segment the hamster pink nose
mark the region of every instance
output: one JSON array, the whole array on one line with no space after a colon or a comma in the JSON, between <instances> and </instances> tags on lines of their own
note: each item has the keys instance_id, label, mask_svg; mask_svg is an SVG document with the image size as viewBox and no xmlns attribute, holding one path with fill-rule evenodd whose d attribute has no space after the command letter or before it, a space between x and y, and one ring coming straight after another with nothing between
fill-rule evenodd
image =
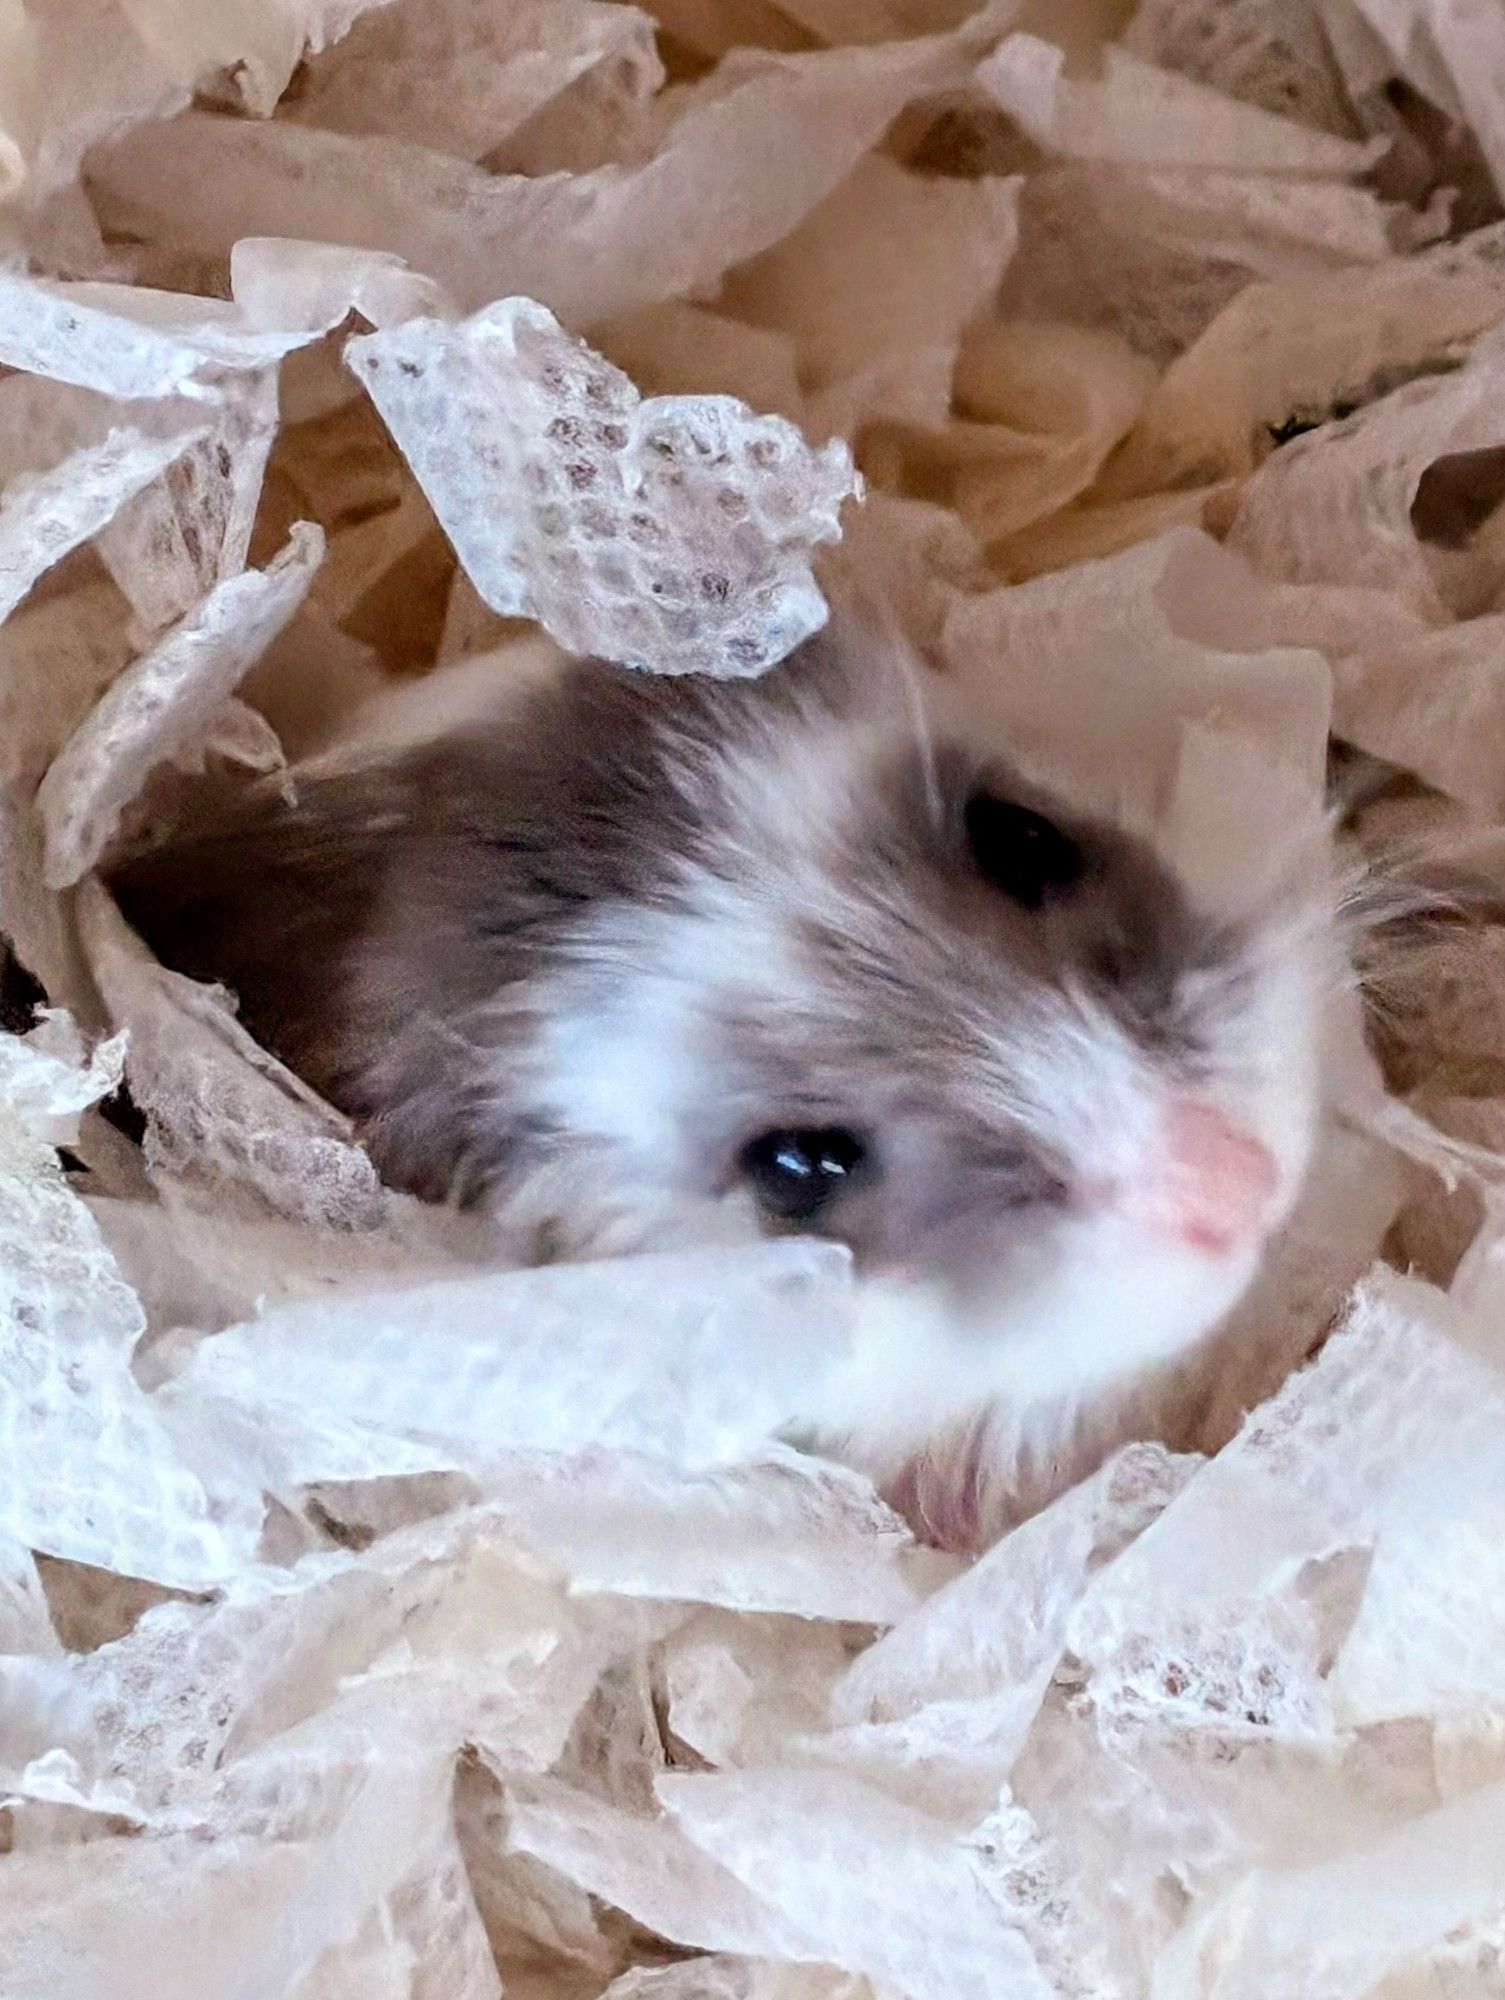
<instances>
[{"instance_id":1,"label":"hamster pink nose","mask_svg":"<svg viewBox=\"0 0 1505 2000\"><path fill-rule=\"evenodd\" d=\"M1208 1101L1188 1098L1176 1100L1166 1109L1154 1147L1154 1166L1145 1192L1146 1222L1190 1246L1220 1256L1253 1244L1271 1214L1281 1177L1275 1159L1263 1144Z\"/></svg>"}]
</instances>

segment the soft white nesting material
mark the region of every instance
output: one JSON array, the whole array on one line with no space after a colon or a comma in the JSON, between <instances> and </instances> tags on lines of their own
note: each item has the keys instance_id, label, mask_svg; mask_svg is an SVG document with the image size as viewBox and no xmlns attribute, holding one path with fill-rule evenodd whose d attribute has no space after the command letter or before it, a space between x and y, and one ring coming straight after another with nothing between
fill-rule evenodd
<instances>
[{"instance_id":1,"label":"soft white nesting material","mask_svg":"<svg viewBox=\"0 0 1505 2000\"><path fill-rule=\"evenodd\" d=\"M390 1194L338 1117L248 1038L226 997L158 967L91 874L208 757L267 769L319 745L397 670L467 659L477 680L527 671L514 619L653 672L758 673L824 622L829 549L882 579L898 620L1039 762L1150 827L1206 895L1249 893L1322 800L1329 730L1381 761L1360 825L1374 842L1488 834L1505 811L1505 237L1505 13L1464 0L1162 0L1028 10L956 0L213 0L0 0L0 922L50 1006L0 1039L0 1993L10 2000L784 2000L1484 2000L1505 1980L1505 1020L1495 927L1416 967L1396 994L1387 1096L1346 1012L1334 1022L1333 1117L1307 1197L1227 1333L1026 1494L1033 1513L970 1567L922 1548L861 1477L768 1443L801 1379L841 1354L851 1283L841 1255L796 1245L509 1273L476 1225ZM124 1075L147 1126L139 1148L96 1110ZM1447 519L1449 461L1473 508Z\"/></svg>"}]
</instances>

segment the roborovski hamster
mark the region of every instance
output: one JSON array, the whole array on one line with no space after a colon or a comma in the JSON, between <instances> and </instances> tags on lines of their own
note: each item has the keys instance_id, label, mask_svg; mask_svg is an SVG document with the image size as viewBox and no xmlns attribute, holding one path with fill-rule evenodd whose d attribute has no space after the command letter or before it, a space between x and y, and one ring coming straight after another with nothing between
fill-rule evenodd
<instances>
[{"instance_id":1,"label":"roborovski hamster","mask_svg":"<svg viewBox=\"0 0 1505 2000\"><path fill-rule=\"evenodd\" d=\"M813 1395L798 1432L892 1483L994 1408L1026 1440L1034 1408L1062 1410L1189 1348L1243 1292L1308 1163L1318 1100L1317 1026L1333 931L1320 866L1236 922L1196 908L1145 845L1050 798L983 752L964 716L917 693L918 671L837 628L753 682L650 678L597 662L566 662L522 678L510 697L421 741L374 738L240 793L206 828L128 860L113 881L123 909L169 965L233 989L250 1030L345 1112L388 1180L427 1197L488 1203L522 1258L591 1255L769 1231L811 1231L850 1244L863 1283L857 1342L848 1372Z\"/></svg>"}]
</instances>

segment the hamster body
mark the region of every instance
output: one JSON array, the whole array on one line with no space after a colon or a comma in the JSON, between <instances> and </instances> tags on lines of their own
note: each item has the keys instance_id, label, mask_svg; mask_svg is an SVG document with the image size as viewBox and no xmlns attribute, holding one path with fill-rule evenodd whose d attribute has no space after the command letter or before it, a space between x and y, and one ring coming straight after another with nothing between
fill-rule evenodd
<instances>
[{"instance_id":1,"label":"hamster body","mask_svg":"<svg viewBox=\"0 0 1505 2000\"><path fill-rule=\"evenodd\" d=\"M864 1300L849 1370L813 1395L798 1432L893 1483L942 1441L1005 1409L1018 1436L1035 1408L1066 1406L1182 1353L1220 1319L1245 1288L1307 1165L1318 1101L1317 1024L1327 965L1320 890L1303 889L1236 923L1195 910L1151 852L1114 828L1071 813L980 752L964 720L920 725L908 676L877 668L861 646L825 635L755 682L647 679L589 661L532 676L502 715L453 723L434 741L371 743L294 773L294 793L253 786L207 831L131 859L113 881L123 909L170 966L232 988L251 1031L345 1112L389 1181L432 1199L484 1200L511 1232L518 1256L587 1255L805 1229L851 1245Z\"/></svg>"}]
</instances>

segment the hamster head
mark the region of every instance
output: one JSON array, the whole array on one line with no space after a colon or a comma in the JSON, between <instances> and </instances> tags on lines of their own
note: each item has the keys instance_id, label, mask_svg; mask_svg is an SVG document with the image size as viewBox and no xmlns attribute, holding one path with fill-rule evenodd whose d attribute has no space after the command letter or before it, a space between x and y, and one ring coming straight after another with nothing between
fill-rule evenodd
<instances>
[{"instance_id":1,"label":"hamster head","mask_svg":"<svg viewBox=\"0 0 1505 2000\"><path fill-rule=\"evenodd\" d=\"M1324 888L1309 881L1237 920L1194 909L1166 868L1135 838L1070 810L960 740L933 736L902 702L834 700L813 676L807 695L790 686L710 732L663 734L661 781L695 804L700 836L649 897L606 906L582 929L548 1006L546 1098L558 1126L603 1141L626 1183L664 1204L709 1200L766 1232L809 1231L851 1246L864 1299L851 1367L813 1402L805 1429L881 1473L898 1468L921 1441L997 1402L1078 1397L1181 1351L1211 1329L1245 1289L1306 1168L1318 1111L1317 1026L1333 968Z\"/></svg>"},{"instance_id":2,"label":"hamster head","mask_svg":"<svg viewBox=\"0 0 1505 2000\"><path fill-rule=\"evenodd\" d=\"M367 742L354 759L298 773L295 803L270 784L203 838L143 856L115 879L125 909L176 968L234 989L250 1029L350 1115L384 1174L418 1193L486 1201L522 1256L598 1254L760 1232L810 1231L850 1245L859 1276L855 1337L845 1371L813 1387L797 1431L895 1484L984 1418L1040 1439L1077 1406L1188 1348L1233 1306L1302 1180L1316 1120L1318 1026L1340 957L1320 837L1286 891L1239 915L1199 909L1145 845L1036 788L981 748L984 730L891 649L824 636L754 683L666 682L583 661L539 672L504 715L489 706L516 679L488 671L474 685L488 707L450 713L433 744Z\"/></svg>"}]
</instances>

